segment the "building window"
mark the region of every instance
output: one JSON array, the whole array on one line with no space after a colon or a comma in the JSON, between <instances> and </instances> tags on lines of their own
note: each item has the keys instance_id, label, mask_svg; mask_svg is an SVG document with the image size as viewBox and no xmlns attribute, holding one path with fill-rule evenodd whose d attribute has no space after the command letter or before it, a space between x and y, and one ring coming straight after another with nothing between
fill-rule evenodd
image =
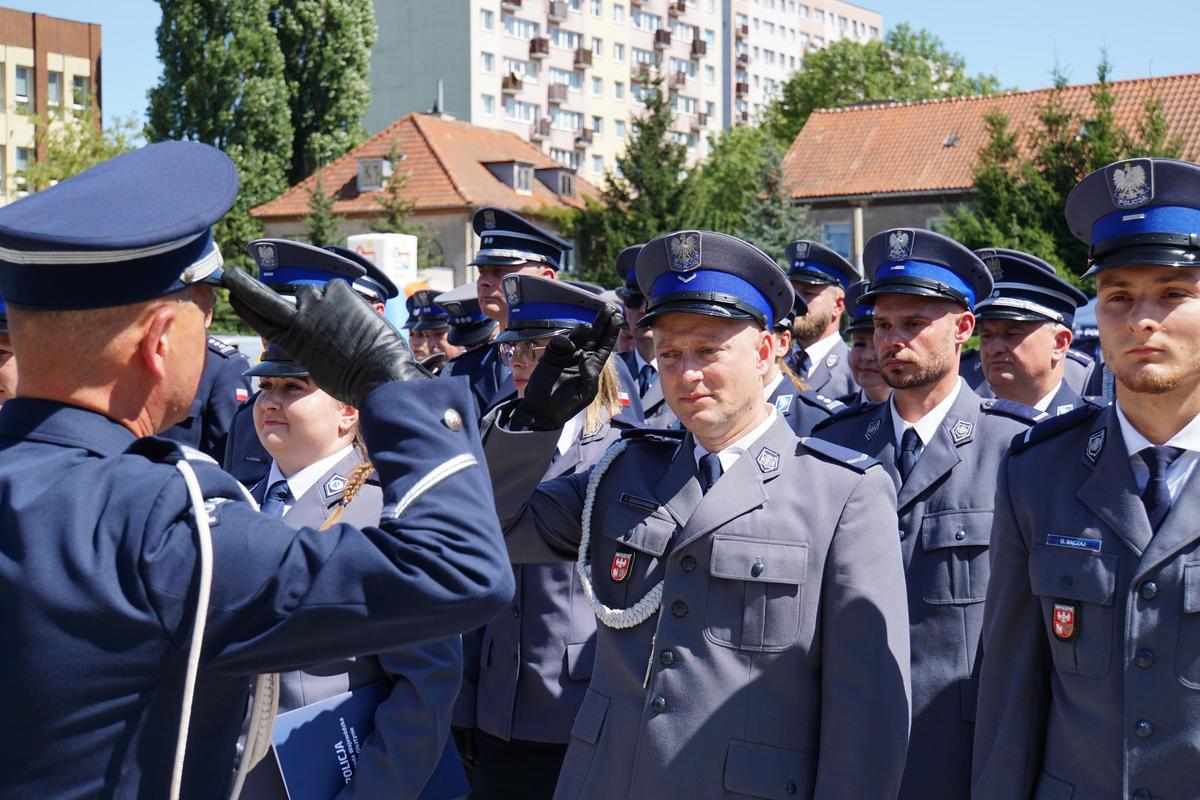
<instances>
[{"instance_id":1,"label":"building window","mask_svg":"<svg viewBox=\"0 0 1200 800\"><path fill-rule=\"evenodd\" d=\"M598 155L591 155L591 170L594 175L601 176L604 172L604 160L602 156Z\"/></svg>"},{"instance_id":2,"label":"building window","mask_svg":"<svg viewBox=\"0 0 1200 800\"><path fill-rule=\"evenodd\" d=\"M563 131L577 132L583 128L583 115L577 112L570 111L560 108L552 109L551 122L552 129Z\"/></svg>"},{"instance_id":3,"label":"building window","mask_svg":"<svg viewBox=\"0 0 1200 800\"><path fill-rule=\"evenodd\" d=\"M33 88L32 68L25 66L16 66L15 71L15 88L14 99L18 112L29 113L33 104L33 98L32 94Z\"/></svg>"},{"instance_id":4,"label":"building window","mask_svg":"<svg viewBox=\"0 0 1200 800\"><path fill-rule=\"evenodd\" d=\"M576 151L557 148L551 148L550 153L550 157L557 162L567 167L578 170L580 163L580 154Z\"/></svg>"},{"instance_id":5,"label":"building window","mask_svg":"<svg viewBox=\"0 0 1200 800\"><path fill-rule=\"evenodd\" d=\"M656 66L658 63L658 55L653 51L634 47L632 50L632 62L638 64L644 64L650 66Z\"/></svg>"},{"instance_id":6,"label":"building window","mask_svg":"<svg viewBox=\"0 0 1200 800\"><path fill-rule=\"evenodd\" d=\"M486 74L494 74L494 54L486 52L481 52L481 65L482 71Z\"/></svg>"},{"instance_id":7,"label":"building window","mask_svg":"<svg viewBox=\"0 0 1200 800\"><path fill-rule=\"evenodd\" d=\"M620 4L613 4L613 22L617 24L625 24L625 6Z\"/></svg>"},{"instance_id":8,"label":"building window","mask_svg":"<svg viewBox=\"0 0 1200 800\"><path fill-rule=\"evenodd\" d=\"M614 133L617 139L626 139L626 122L623 120L614 120Z\"/></svg>"},{"instance_id":9,"label":"building window","mask_svg":"<svg viewBox=\"0 0 1200 800\"><path fill-rule=\"evenodd\" d=\"M558 27L551 27L549 30L549 35L552 45L557 48L574 50L580 47L582 43L582 36L578 33L564 30Z\"/></svg>"},{"instance_id":10,"label":"building window","mask_svg":"<svg viewBox=\"0 0 1200 800\"><path fill-rule=\"evenodd\" d=\"M620 43L613 43L613 57L615 62L623 63L625 59L625 45Z\"/></svg>"},{"instance_id":11,"label":"building window","mask_svg":"<svg viewBox=\"0 0 1200 800\"><path fill-rule=\"evenodd\" d=\"M541 107L535 104L518 101L512 98L504 98L505 119L509 120L533 124L541 117Z\"/></svg>"},{"instance_id":12,"label":"building window","mask_svg":"<svg viewBox=\"0 0 1200 800\"><path fill-rule=\"evenodd\" d=\"M50 70L47 75L47 96L48 110L49 114L53 116L60 112L63 102L63 73Z\"/></svg>"},{"instance_id":13,"label":"building window","mask_svg":"<svg viewBox=\"0 0 1200 800\"><path fill-rule=\"evenodd\" d=\"M705 29L703 37L708 47L715 47L715 32L711 29Z\"/></svg>"},{"instance_id":14,"label":"building window","mask_svg":"<svg viewBox=\"0 0 1200 800\"><path fill-rule=\"evenodd\" d=\"M32 159L32 151L30 148L18 147L15 150L14 178L18 191L24 191L26 187L26 174Z\"/></svg>"},{"instance_id":15,"label":"building window","mask_svg":"<svg viewBox=\"0 0 1200 800\"><path fill-rule=\"evenodd\" d=\"M704 69L705 71L705 79L708 84L715 84L715 70L714 66L710 65L705 65Z\"/></svg>"},{"instance_id":16,"label":"building window","mask_svg":"<svg viewBox=\"0 0 1200 800\"><path fill-rule=\"evenodd\" d=\"M596 37L592 37L591 48L593 56L595 59L603 58L603 39Z\"/></svg>"},{"instance_id":17,"label":"building window","mask_svg":"<svg viewBox=\"0 0 1200 800\"><path fill-rule=\"evenodd\" d=\"M851 256L851 223L826 223L821 226L822 242L848 260Z\"/></svg>"},{"instance_id":18,"label":"building window","mask_svg":"<svg viewBox=\"0 0 1200 800\"><path fill-rule=\"evenodd\" d=\"M582 74L578 72L564 70L556 68L551 68L551 83L569 86L570 91L577 92L582 91Z\"/></svg>"},{"instance_id":19,"label":"building window","mask_svg":"<svg viewBox=\"0 0 1200 800\"><path fill-rule=\"evenodd\" d=\"M491 117L495 115L495 96L488 94L481 95L482 105L482 113L486 116Z\"/></svg>"},{"instance_id":20,"label":"building window","mask_svg":"<svg viewBox=\"0 0 1200 800\"><path fill-rule=\"evenodd\" d=\"M486 31L494 31L494 11L487 9L480 9L480 24L482 29Z\"/></svg>"},{"instance_id":21,"label":"building window","mask_svg":"<svg viewBox=\"0 0 1200 800\"><path fill-rule=\"evenodd\" d=\"M705 107L706 109L706 114L711 121L715 116L715 103L711 101L706 101Z\"/></svg>"},{"instance_id":22,"label":"building window","mask_svg":"<svg viewBox=\"0 0 1200 800\"><path fill-rule=\"evenodd\" d=\"M528 40L539 37L540 32L540 24L531 21L517 18L510 15L503 15L502 19L506 35L510 37L524 40Z\"/></svg>"},{"instance_id":23,"label":"building window","mask_svg":"<svg viewBox=\"0 0 1200 800\"><path fill-rule=\"evenodd\" d=\"M515 167L514 184L514 188L518 193L527 194L531 193L532 189L534 174L534 169L530 166L516 163Z\"/></svg>"},{"instance_id":24,"label":"building window","mask_svg":"<svg viewBox=\"0 0 1200 800\"><path fill-rule=\"evenodd\" d=\"M620 81L614 81L614 95L616 99L625 99L625 84Z\"/></svg>"},{"instance_id":25,"label":"building window","mask_svg":"<svg viewBox=\"0 0 1200 800\"><path fill-rule=\"evenodd\" d=\"M569 0L569 7L572 12L578 13L582 13L582 8L583 0Z\"/></svg>"},{"instance_id":26,"label":"building window","mask_svg":"<svg viewBox=\"0 0 1200 800\"><path fill-rule=\"evenodd\" d=\"M603 117L599 116L592 116L591 121L592 129L595 136L602 136L603 132L604 122Z\"/></svg>"},{"instance_id":27,"label":"building window","mask_svg":"<svg viewBox=\"0 0 1200 800\"><path fill-rule=\"evenodd\" d=\"M654 32L662 27L662 20L661 16L646 13L639 10L634 10L631 16L634 27L649 32Z\"/></svg>"},{"instance_id":28,"label":"building window","mask_svg":"<svg viewBox=\"0 0 1200 800\"><path fill-rule=\"evenodd\" d=\"M505 74L512 74L522 79L527 83L536 84L539 80L540 68L537 62L533 61L524 61L508 58L504 58L504 65Z\"/></svg>"},{"instance_id":29,"label":"building window","mask_svg":"<svg viewBox=\"0 0 1200 800\"><path fill-rule=\"evenodd\" d=\"M590 5L591 10L591 14L596 17L602 17L602 0L591 0Z\"/></svg>"},{"instance_id":30,"label":"building window","mask_svg":"<svg viewBox=\"0 0 1200 800\"><path fill-rule=\"evenodd\" d=\"M598 97L603 97L603 79L599 77L594 77L591 79L592 83L592 95Z\"/></svg>"}]
</instances>

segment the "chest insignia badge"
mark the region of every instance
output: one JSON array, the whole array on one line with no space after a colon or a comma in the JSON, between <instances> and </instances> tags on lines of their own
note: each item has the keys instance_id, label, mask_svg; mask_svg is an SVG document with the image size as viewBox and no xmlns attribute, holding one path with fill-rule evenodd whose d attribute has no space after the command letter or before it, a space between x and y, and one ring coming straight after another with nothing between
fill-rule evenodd
<instances>
[{"instance_id":1,"label":"chest insignia badge","mask_svg":"<svg viewBox=\"0 0 1200 800\"><path fill-rule=\"evenodd\" d=\"M950 431L952 439L955 445L961 444L970 439L973 431L973 423L966 420L957 420Z\"/></svg>"},{"instance_id":2,"label":"chest insignia badge","mask_svg":"<svg viewBox=\"0 0 1200 800\"><path fill-rule=\"evenodd\" d=\"M869 442L881 427L881 421L877 419L870 421L864 433L864 439Z\"/></svg>"},{"instance_id":3,"label":"chest insignia badge","mask_svg":"<svg viewBox=\"0 0 1200 800\"><path fill-rule=\"evenodd\" d=\"M618 552L614 555L610 571L610 576L613 582L619 583L624 581L628 577L634 558L634 554L630 552Z\"/></svg>"},{"instance_id":4,"label":"chest insignia badge","mask_svg":"<svg viewBox=\"0 0 1200 800\"><path fill-rule=\"evenodd\" d=\"M1055 637L1061 641L1071 641L1076 637L1079 625L1079 608L1077 603L1066 601L1062 601L1054 603L1052 626Z\"/></svg>"},{"instance_id":5,"label":"chest insignia badge","mask_svg":"<svg viewBox=\"0 0 1200 800\"><path fill-rule=\"evenodd\" d=\"M1094 464L1098 463L1099 458L1104 448L1106 435L1106 429L1101 429L1092 434L1088 440L1085 453L1087 458Z\"/></svg>"},{"instance_id":6,"label":"chest insignia badge","mask_svg":"<svg viewBox=\"0 0 1200 800\"><path fill-rule=\"evenodd\" d=\"M762 472L767 473L775 471L779 468L780 460L780 454L768 448L763 448L758 454L756 458L756 462Z\"/></svg>"}]
</instances>

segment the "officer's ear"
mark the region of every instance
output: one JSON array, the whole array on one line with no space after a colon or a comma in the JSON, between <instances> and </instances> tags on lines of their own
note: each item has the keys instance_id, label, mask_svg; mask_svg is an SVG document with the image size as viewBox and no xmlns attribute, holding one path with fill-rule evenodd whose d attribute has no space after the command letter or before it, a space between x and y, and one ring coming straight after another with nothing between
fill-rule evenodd
<instances>
[{"instance_id":1,"label":"officer's ear","mask_svg":"<svg viewBox=\"0 0 1200 800\"><path fill-rule=\"evenodd\" d=\"M777 354L774 335L770 329L758 328L756 332L758 337L756 354L757 358L756 366L759 375L763 377L774 362Z\"/></svg>"},{"instance_id":2,"label":"officer's ear","mask_svg":"<svg viewBox=\"0 0 1200 800\"><path fill-rule=\"evenodd\" d=\"M968 311L963 311L957 315L955 333L955 340L956 344L963 345L971 338L975 327L975 318L972 312Z\"/></svg>"},{"instance_id":3,"label":"officer's ear","mask_svg":"<svg viewBox=\"0 0 1200 800\"><path fill-rule=\"evenodd\" d=\"M1058 360L1065 358L1066 354L1073 340L1073 332L1068 328L1061 325L1056 325L1055 338L1054 357Z\"/></svg>"},{"instance_id":4,"label":"officer's ear","mask_svg":"<svg viewBox=\"0 0 1200 800\"><path fill-rule=\"evenodd\" d=\"M143 366L155 379L162 380L167 376L167 360L173 348L179 349L184 346L186 336L179 322L176 305L169 303L162 303L154 306L149 312L141 327L143 332L137 346L137 354ZM181 353L172 357L176 358L183 357Z\"/></svg>"},{"instance_id":5,"label":"officer's ear","mask_svg":"<svg viewBox=\"0 0 1200 800\"><path fill-rule=\"evenodd\" d=\"M359 419L359 414L358 409L351 405L343 403L339 403L339 409L338 432L339 436L344 436L354 431L357 427Z\"/></svg>"}]
</instances>

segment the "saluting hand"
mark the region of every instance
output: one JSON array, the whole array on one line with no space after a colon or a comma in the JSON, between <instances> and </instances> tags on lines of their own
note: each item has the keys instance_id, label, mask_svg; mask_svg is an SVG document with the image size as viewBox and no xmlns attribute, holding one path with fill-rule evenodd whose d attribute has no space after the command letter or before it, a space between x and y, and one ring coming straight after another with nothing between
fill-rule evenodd
<instances>
[{"instance_id":1,"label":"saluting hand","mask_svg":"<svg viewBox=\"0 0 1200 800\"><path fill-rule=\"evenodd\" d=\"M579 326L566 336L556 336L551 339L530 378L510 426L516 429L553 430L560 428L578 413L589 406L598 392L600 374L615 346L623 319L619 310L614 305L605 305L591 325Z\"/></svg>"}]
</instances>

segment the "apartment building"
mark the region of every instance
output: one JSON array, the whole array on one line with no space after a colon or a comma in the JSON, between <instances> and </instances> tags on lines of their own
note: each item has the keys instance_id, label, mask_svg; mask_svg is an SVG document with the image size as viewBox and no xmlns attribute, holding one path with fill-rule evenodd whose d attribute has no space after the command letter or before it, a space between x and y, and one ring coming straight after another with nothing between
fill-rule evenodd
<instances>
[{"instance_id":1,"label":"apartment building","mask_svg":"<svg viewBox=\"0 0 1200 800\"><path fill-rule=\"evenodd\" d=\"M25 194L24 172L32 161L39 157L33 121L34 115L52 121L90 106L96 110L99 123L101 25L56 18L47 15L0 8L0 115L3 119L0 134L0 205L11 201Z\"/></svg>"},{"instance_id":2,"label":"apartment building","mask_svg":"<svg viewBox=\"0 0 1200 800\"><path fill-rule=\"evenodd\" d=\"M882 14L839 0L726 0L730 5L728 44L730 59L724 71L732 77L726 84L723 100L724 114L734 124L753 124L766 104L777 95L792 73L798 69L806 53L821 49L835 41L846 38L861 42L882 38Z\"/></svg>"}]
</instances>

